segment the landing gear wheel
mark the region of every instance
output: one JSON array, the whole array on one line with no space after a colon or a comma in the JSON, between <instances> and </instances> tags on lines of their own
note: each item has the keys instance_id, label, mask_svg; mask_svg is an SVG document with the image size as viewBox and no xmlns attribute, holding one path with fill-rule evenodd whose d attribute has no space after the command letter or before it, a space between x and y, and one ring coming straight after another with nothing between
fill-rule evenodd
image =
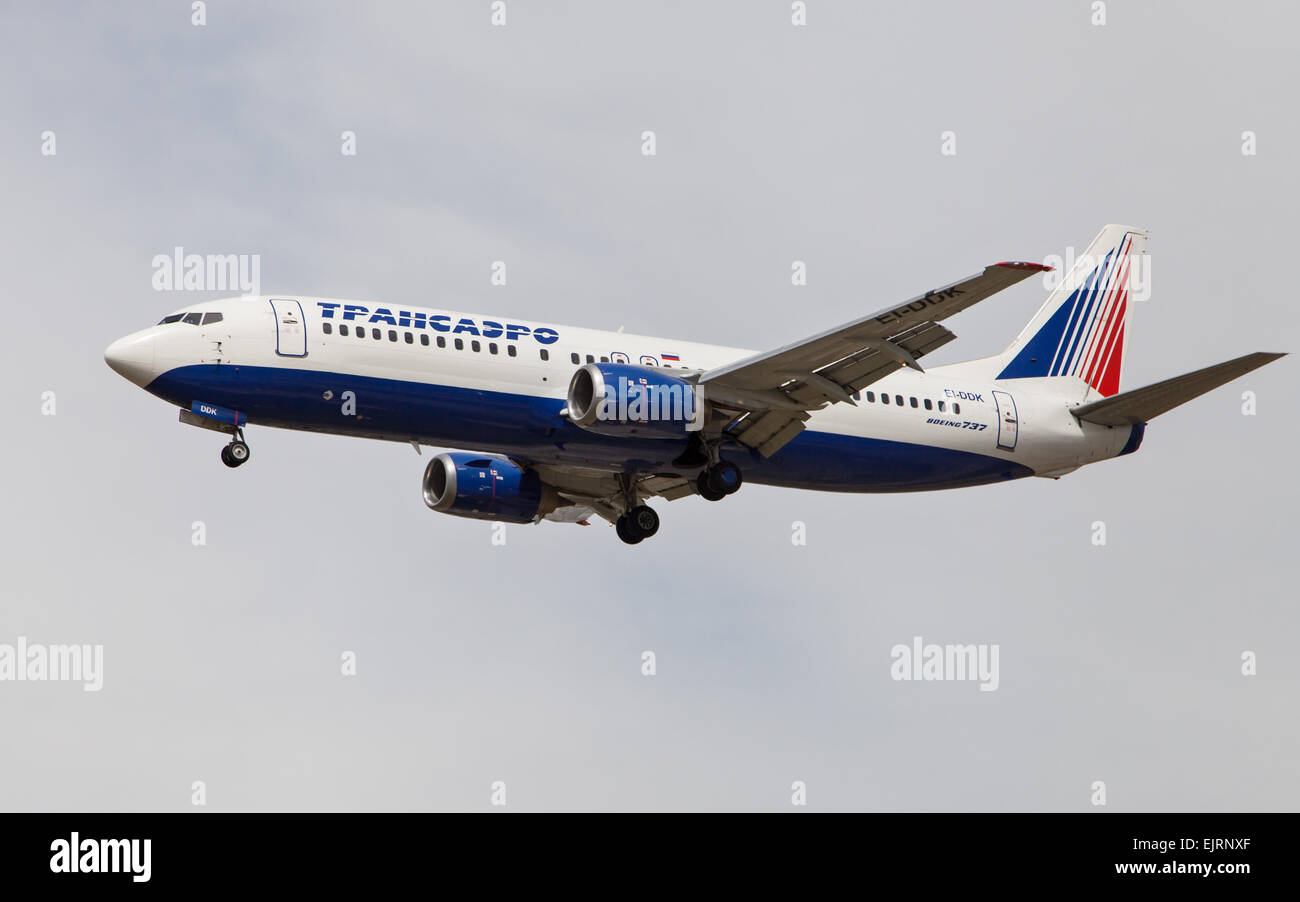
<instances>
[{"instance_id":1,"label":"landing gear wheel","mask_svg":"<svg viewBox=\"0 0 1300 902\"><path fill-rule=\"evenodd\" d=\"M633 508L625 514L630 532L642 539L652 537L658 531L660 523L659 517L653 509L643 504Z\"/></svg>"},{"instance_id":2,"label":"landing gear wheel","mask_svg":"<svg viewBox=\"0 0 1300 902\"><path fill-rule=\"evenodd\" d=\"M624 515L617 518L615 525L616 533L623 542L630 545L634 545L642 541L643 537L636 535L629 531L628 517Z\"/></svg>"},{"instance_id":3,"label":"landing gear wheel","mask_svg":"<svg viewBox=\"0 0 1300 902\"><path fill-rule=\"evenodd\" d=\"M615 521L616 533L623 542L634 545L652 536L659 530L659 517L654 510L644 505L638 505L633 507Z\"/></svg>"},{"instance_id":4,"label":"landing gear wheel","mask_svg":"<svg viewBox=\"0 0 1300 902\"><path fill-rule=\"evenodd\" d=\"M709 487L716 494L727 495L735 493L741 486L743 482L743 477L740 469L735 465L727 461L720 461L705 471L705 477Z\"/></svg>"},{"instance_id":5,"label":"landing gear wheel","mask_svg":"<svg viewBox=\"0 0 1300 902\"><path fill-rule=\"evenodd\" d=\"M250 450L246 443L240 440L235 440L221 450L221 458L223 463L232 468L240 466L248 460L250 455Z\"/></svg>"},{"instance_id":6,"label":"landing gear wheel","mask_svg":"<svg viewBox=\"0 0 1300 902\"><path fill-rule=\"evenodd\" d=\"M696 483L698 493L707 500L712 501L720 501L725 497L726 493L721 491L715 491L709 483L708 475L708 471L702 471L697 478Z\"/></svg>"}]
</instances>

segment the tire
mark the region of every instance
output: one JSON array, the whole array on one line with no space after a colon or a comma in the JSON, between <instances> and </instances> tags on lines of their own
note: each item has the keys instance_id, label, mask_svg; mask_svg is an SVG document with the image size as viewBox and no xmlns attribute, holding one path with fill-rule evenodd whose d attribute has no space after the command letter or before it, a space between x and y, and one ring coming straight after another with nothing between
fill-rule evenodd
<instances>
[{"instance_id":1,"label":"tire","mask_svg":"<svg viewBox=\"0 0 1300 902\"><path fill-rule=\"evenodd\" d=\"M232 459L229 454L229 450L228 446L223 446L220 453L221 462L232 469L240 465Z\"/></svg>"},{"instance_id":2,"label":"tire","mask_svg":"<svg viewBox=\"0 0 1300 902\"><path fill-rule=\"evenodd\" d=\"M625 515L619 517L615 522L615 528L618 536L625 544L634 545L642 541L642 537L638 535L634 535L630 530L627 517Z\"/></svg>"},{"instance_id":3,"label":"tire","mask_svg":"<svg viewBox=\"0 0 1300 902\"><path fill-rule=\"evenodd\" d=\"M631 509L626 515L629 532L641 539L652 537L657 533L660 523L658 514L651 507L640 505Z\"/></svg>"},{"instance_id":4,"label":"tire","mask_svg":"<svg viewBox=\"0 0 1300 902\"><path fill-rule=\"evenodd\" d=\"M232 466L239 466L246 462L250 455L250 450L246 443L237 440L230 443L226 449L226 454L233 463Z\"/></svg>"},{"instance_id":5,"label":"tire","mask_svg":"<svg viewBox=\"0 0 1300 902\"><path fill-rule=\"evenodd\" d=\"M735 493L743 483L743 477L739 467L727 461L720 461L716 466L709 468L706 472L709 485L714 492L726 495Z\"/></svg>"},{"instance_id":6,"label":"tire","mask_svg":"<svg viewBox=\"0 0 1300 902\"><path fill-rule=\"evenodd\" d=\"M714 490L709 482L708 475L708 470L701 472L697 478L696 485L698 493L707 500L712 501L721 501L725 496L725 492L719 492Z\"/></svg>"}]
</instances>

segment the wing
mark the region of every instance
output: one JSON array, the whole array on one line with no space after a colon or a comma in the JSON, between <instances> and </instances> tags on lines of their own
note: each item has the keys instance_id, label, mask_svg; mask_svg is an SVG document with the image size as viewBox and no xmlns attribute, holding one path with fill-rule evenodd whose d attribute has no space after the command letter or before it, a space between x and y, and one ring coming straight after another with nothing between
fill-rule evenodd
<instances>
[{"instance_id":1,"label":"wing","mask_svg":"<svg viewBox=\"0 0 1300 902\"><path fill-rule=\"evenodd\" d=\"M686 477L675 474L625 474L568 466L542 464L532 466L544 482L554 487L561 497L573 504L572 508L561 508L546 518L570 522L585 519L578 514L595 513L612 523L623 513L625 496L630 484L640 501L656 495L671 501L694 493L694 488Z\"/></svg>"},{"instance_id":2,"label":"wing","mask_svg":"<svg viewBox=\"0 0 1300 902\"><path fill-rule=\"evenodd\" d=\"M835 402L855 403L851 394L905 365L921 371L917 360L956 337L938 322L1036 273L1052 269L1036 263L1006 262L988 266L979 274L930 291L911 300L769 352L761 353L703 373L699 380L711 405L735 413L723 432L768 457L802 431L811 411Z\"/></svg>"}]
</instances>

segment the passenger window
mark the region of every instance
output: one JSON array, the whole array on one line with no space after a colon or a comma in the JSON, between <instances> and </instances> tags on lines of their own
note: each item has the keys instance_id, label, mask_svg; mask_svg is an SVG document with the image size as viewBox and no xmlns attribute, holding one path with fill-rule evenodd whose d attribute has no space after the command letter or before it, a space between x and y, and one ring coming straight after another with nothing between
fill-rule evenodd
<instances>
[{"instance_id":1,"label":"passenger window","mask_svg":"<svg viewBox=\"0 0 1300 902\"><path fill-rule=\"evenodd\" d=\"M339 334L345 337L349 335L349 329L348 325L344 324L340 324L339 329Z\"/></svg>"},{"instance_id":2,"label":"passenger window","mask_svg":"<svg viewBox=\"0 0 1300 902\"><path fill-rule=\"evenodd\" d=\"M322 322L322 329L323 333L328 335L332 333L332 324L328 322Z\"/></svg>"},{"instance_id":3,"label":"passenger window","mask_svg":"<svg viewBox=\"0 0 1300 902\"><path fill-rule=\"evenodd\" d=\"M959 403L954 402L953 406L953 410L954 414L960 415L961 412Z\"/></svg>"},{"instance_id":4,"label":"passenger window","mask_svg":"<svg viewBox=\"0 0 1300 902\"><path fill-rule=\"evenodd\" d=\"M480 342L476 340L471 340L471 347L473 352L479 352L481 348Z\"/></svg>"},{"instance_id":5,"label":"passenger window","mask_svg":"<svg viewBox=\"0 0 1300 902\"><path fill-rule=\"evenodd\" d=\"M389 340L393 342L397 342L397 334L396 330L389 330L388 335Z\"/></svg>"},{"instance_id":6,"label":"passenger window","mask_svg":"<svg viewBox=\"0 0 1300 902\"><path fill-rule=\"evenodd\" d=\"M515 345L508 345L507 350L508 356L513 357L517 356L517 350ZM548 358L547 352L543 348L542 355L542 359L544 360Z\"/></svg>"},{"instance_id":7,"label":"passenger window","mask_svg":"<svg viewBox=\"0 0 1300 902\"><path fill-rule=\"evenodd\" d=\"M356 337L365 339L366 335L366 331L364 327L355 327L355 333Z\"/></svg>"},{"instance_id":8,"label":"passenger window","mask_svg":"<svg viewBox=\"0 0 1300 902\"><path fill-rule=\"evenodd\" d=\"M490 354L496 355L498 352L498 347L496 343L489 343L488 348Z\"/></svg>"},{"instance_id":9,"label":"passenger window","mask_svg":"<svg viewBox=\"0 0 1300 902\"><path fill-rule=\"evenodd\" d=\"M436 337L436 341L437 347L442 348L446 348L446 340L444 336L440 335Z\"/></svg>"},{"instance_id":10,"label":"passenger window","mask_svg":"<svg viewBox=\"0 0 1300 902\"><path fill-rule=\"evenodd\" d=\"M881 399L881 403L887 405L890 403L889 396L886 394L882 393L880 397Z\"/></svg>"},{"instance_id":11,"label":"passenger window","mask_svg":"<svg viewBox=\"0 0 1300 902\"><path fill-rule=\"evenodd\" d=\"M169 324L179 322L182 318L184 314L174 314L166 316L160 320L159 324Z\"/></svg>"},{"instance_id":12,"label":"passenger window","mask_svg":"<svg viewBox=\"0 0 1300 902\"><path fill-rule=\"evenodd\" d=\"M371 333L373 339L377 340L381 340L382 336L380 328L372 328Z\"/></svg>"},{"instance_id":13,"label":"passenger window","mask_svg":"<svg viewBox=\"0 0 1300 902\"><path fill-rule=\"evenodd\" d=\"M456 350L463 350L464 346L463 339L457 338L454 341L454 345Z\"/></svg>"},{"instance_id":14,"label":"passenger window","mask_svg":"<svg viewBox=\"0 0 1300 902\"><path fill-rule=\"evenodd\" d=\"M867 391L866 394L866 400L870 403L875 403L875 396L873 391Z\"/></svg>"},{"instance_id":15,"label":"passenger window","mask_svg":"<svg viewBox=\"0 0 1300 902\"><path fill-rule=\"evenodd\" d=\"M898 406L904 406L904 401L903 396L899 395L894 396L897 407Z\"/></svg>"},{"instance_id":16,"label":"passenger window","mask_svg":"<svg viewBox=\"0 0 1300 902\"><path fill-rule=\"evenodd\" d=\"M197 325L201 324L202 314L197 312L187 314L184 316L182 321L187 324L192 324Z\"/></svg>"},{"instance_id":17,"label":"passenger window","mask_svg":"<svg viewBox=\"0 0 1300 902\"><path fill-rule=\"evenodd\" d=\"M429 337L427 333L422 333L420 336L420 342L422 346L429 346Z\"/></svg>"},{"instance_id":18,"label":"passenger window","mask_svg":"<svg viewBox=\"0 0 1300 902\"><path fill-rule=\"evenodd\" d=\"M576 365L580 362L579 354L575 352L576 353L571 353L571 362Z\"/></svg>"},{"instance_id":19,"label":"passenger window","mask_svg":"<svg viewBox=\"0 0 1300 902\"><path fill-rule=\"evenodd\" d=\"M409 344L413 344L414 339L412 332L404 332L404 339L405 343Z\"/></svg>"},{"instance_id":20,"label":"passenger window","mask_svg":"<svg viewBox=\"0 0 1300 902\"><path fill-rule=\"evenodd\" d=\"M946 412L946 402L942 401L938 401L938 412Z\"/></svg>"},{"instance_id":21,"label":"passenger window","mask_svg":"<svg viewBox=\"0 0 1300 902\"><path fill-rule=\"evenodd\" d=\"M931 399L926 398L923 403L926 410L932 410L932 403Z\"/></svg>"},{"instance_id":22,"label":"passenger window","mask_svg":"<svg viewBox=\"0 0 1300 902\"><path fill-rule=\"evenodd\" d=\"M223 320L223 314L219 312L211 312L203 315L202 325L207 325L220 322Z\"/></svg>"},{"instance_id":23,"label":"passenger window","mask_svg":"<svg viewBox=\"0 0 1300 902\"><path fill-rule=\"evenodd\" d=\"M918 407L918 399L913 395L910 399L910 405L913 409Z\"/></svg>"},{"instance_id":24,"label":"passenger window","mask_svg":"<svg viewBox=\"0 0 1300 902\"><path fill-rule=\"evenodd\" d=\"M861 392L853 392L851 396L855 401L861 400Z\"/></svg>"},{"instance_id":25,"label":"passenger window","mask_svg":"<svg viewBox=\"0 0 1300 902\"><path fill-rule=\"evenodd\" d=\"M588 354L587 356L586 354L586 362L589 363L593 363L594 359L593 355Z\"/></svg>"},{"instance_id":26,"label":"passenger window","mask_svg":"<svg viewBox=\"0 0 1300 902\"><path fill-rule=\"evenodd\" d=\"M608 363L610 359L606 356L602 356L599 360L603 363Z\"/></svg>"},{"instance_id":27,"label":"passenger window","mask_svg":"<svg viewBox=\"0 0 1300 902\"><path fill-rule=\"evenodd\" d=\"M549 351L543 347L539 352L541 361L549 361ZM511 356L514 356L515 352L515 347L511 345L509 349Z\"/></svg>"}]
</instances>

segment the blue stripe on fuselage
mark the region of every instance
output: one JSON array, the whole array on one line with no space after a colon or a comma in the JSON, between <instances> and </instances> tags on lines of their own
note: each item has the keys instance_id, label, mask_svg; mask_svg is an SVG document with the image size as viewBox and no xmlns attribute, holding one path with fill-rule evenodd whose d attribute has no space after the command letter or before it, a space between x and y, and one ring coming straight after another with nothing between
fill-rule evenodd
<instances>
[{"instance_id":1,"label":"blue stripe on fuselage","mask_svg":"<svg viewBox=\"0 0 1300 902\"><path fill-rule=\"evenodd\" d=\"M556 463L649 472L672 470L670 462L685 450L687 441L599 436L558 417L566 402L559 399L309 370L220 364L184 366L163 374L147 387L152 394L186 409L196 397L241 411L254 424L497 452L539 463ZM995 457L923 445L806 430L769 459L736 445L725 455L743 469L747 481L788 487L851 492L919 491L976 485L1033 475L1027 467ZM355 416L343 416L342 407L346 391L354 392Z\"/></svg>"}]
</instances>

